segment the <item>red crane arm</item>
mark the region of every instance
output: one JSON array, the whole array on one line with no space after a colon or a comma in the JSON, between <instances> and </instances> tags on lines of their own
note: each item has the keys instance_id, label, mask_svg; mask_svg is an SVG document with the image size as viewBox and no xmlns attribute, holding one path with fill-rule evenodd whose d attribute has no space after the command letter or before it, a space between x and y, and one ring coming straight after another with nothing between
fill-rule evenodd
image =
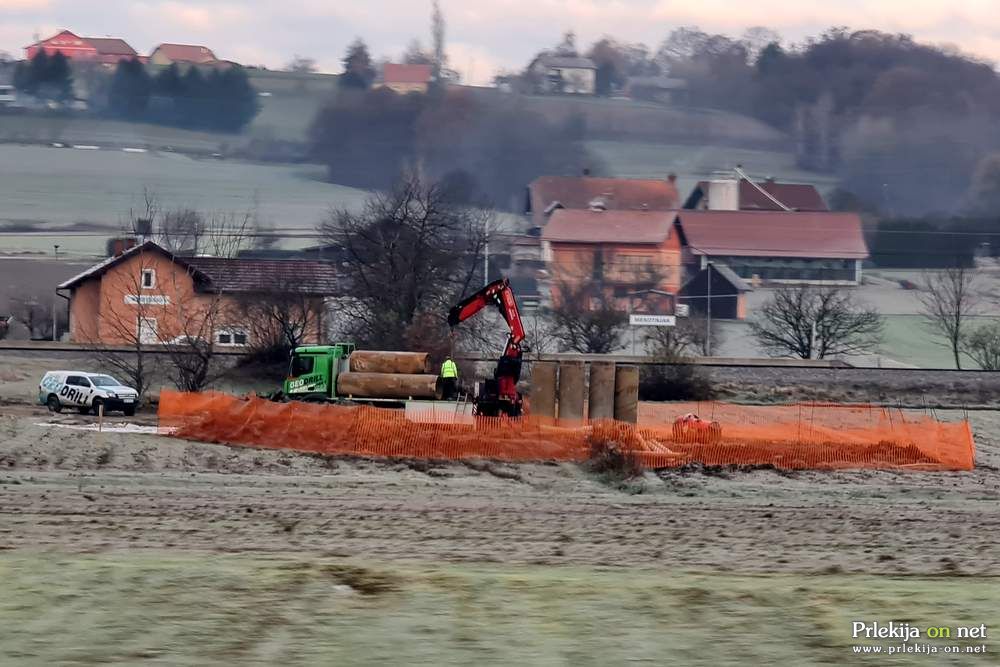
<instances>
[{"instance_id":1,"label":"red crane arm","mask_svg":"<svg viewBox=\"0 0 1000 667\"><path fill-rule=\"evenodd\" d=\"M525 332L514 294L507 278L503 278L489 284L474 294L464 299L452 308L448 317L449 326L453 328L476 314L491 303L497 307L510 329L510 334L506 354L515 350L519 350L520 344L525 339Z\"/></svg>"}]
</instances>

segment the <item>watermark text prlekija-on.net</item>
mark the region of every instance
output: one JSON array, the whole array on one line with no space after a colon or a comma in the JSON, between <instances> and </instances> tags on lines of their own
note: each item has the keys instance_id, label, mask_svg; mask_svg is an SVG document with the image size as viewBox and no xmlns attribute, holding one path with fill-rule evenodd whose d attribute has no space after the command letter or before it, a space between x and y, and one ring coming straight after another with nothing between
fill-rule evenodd
<instances>
[{"instance_id":1,"label":"watermark text prlekija-on.net","mask_svg":"<svg viewBox=\"0 0 1000 667\"><path fill-rule=\"evenodd\" d=\"M860 644L852 647L854 653L881 653L889 655L919 653L935 654L940 653L986 653L986 643L974 643L988 638L988 631L985 624L962 626L931 626L921 627L905 622L891 621L887 623L858 621L853 621L852 626L852 638L864 640L887 640L886 644ZM921 638L935 642L920 642ZM960 642L949 643L949 641L964 640Z\"/></svg>"}]
</instances>

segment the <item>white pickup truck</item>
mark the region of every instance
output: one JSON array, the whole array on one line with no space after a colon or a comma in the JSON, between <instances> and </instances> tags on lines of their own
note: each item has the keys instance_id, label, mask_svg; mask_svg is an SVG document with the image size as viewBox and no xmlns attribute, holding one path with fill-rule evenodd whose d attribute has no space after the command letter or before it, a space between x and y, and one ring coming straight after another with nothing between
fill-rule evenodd
<instances>
[{"instance_id":1,"label":"white pickup truck","mask_svg":"<svg viewBox=\"0 0 1000 667\"><path fill-rule=\"evenodd\" d=\"M138 392L133 388L124 385L109 375L76 371L48 371L39 383L39 402L53 412L60 412L65 407L77 408L82 415L91 411L96 415L103 405L104 412L119 410L128 416L134 416L138 402Z\"/></svg>"}]
</instances>

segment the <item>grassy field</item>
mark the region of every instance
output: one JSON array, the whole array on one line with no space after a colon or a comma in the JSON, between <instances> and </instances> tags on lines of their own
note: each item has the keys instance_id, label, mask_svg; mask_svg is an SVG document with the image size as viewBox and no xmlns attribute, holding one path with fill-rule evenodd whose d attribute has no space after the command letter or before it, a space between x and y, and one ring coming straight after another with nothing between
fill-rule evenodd
<instances>
[{"instance_id":1,"label":"grassy field","mask_svg":"<svg viewBox=\"0 0 1000 667\"><path fill-rule=\"evenodd\" d=\"M178 151L201 152L225 152L232 148L243 146L252 139L276 139L299 142L304 141L309 126L320 107L334 97L336 92L336 77L325 75L299 75L282 72L249 70L250 78L259 95L260 112L241 134L230 134L196 131L157 125L83 116L64 117L32 114L0 115L0 142L40 142L88 143L161 149L168 146Z\"/></svg>"},{"instance_id":2,"label":"grassy field","mask_svg":"<svg viewBox=\"0 0 1000 667\"><path fill-rule=\"evenodd\" d=\"M954 368L954 361L949 348L940 344L941 339L929 329L923 316L916 314L908 315L897 314L884 316L885 327L881 344L878 349L878 354L906 365L928 368ZM753 357L764 356L752 337L747 322L728 321L720 323L722 343L716 348L720 356ZM869 355L853 362L859 365L874 366L877 362ZM963 367L976 368L971 361L963 357Z\"/></svg>"},{"instance_id":3,"label":"grassy field","mask_svg":"<svg viewBox=\"0 0 1000 667\"><path fill-rule=\"evenodd\" d=\"M22 552L0 555L0 574L6 585L0 601L0 623L5 630L0 645L7 660L26 665L154 662L176 665L238 664L543 664L606 665L630 662L721 665L752 664L852 664L851 621L905 621L916 627L975 625L998 626L1000 585L990 578L763 575L669 573L613 568L358 564L337 559L315 562L267 557L139 552L80 556ZM988 638L986 655L934 655L929 664L994 664L998 643ZM928 664L925 653L879 658L878 664ZM984 643L920 639L913 644L973 646ZM899 641L867 641L887 648Z\"/></svg>"},{"instance_id":4,"label":"grassy field","mask_svg":"<svg viewBox=\"0 0 1000 667\"><path fill-rule=\"evenodd\" d=\"M368 195L365 191L323 182L323 168L310 165L267 165L225 160L197 159L174 153L126 153L118 151L86 151L35 146L1 145L0 150L0 199L3 203L0 223L33 224L64 227L84 222L114 229L132 208L141 208L144 187L155 193L163 208L189 207L208 212L243 212L256 209L262 221L279 229L316 227L331 207L357 208ZM4 239L6 250L34 249L50 253L52 242L62 243L62 251L73 253L101 253L107 233L63 234L59 239L22 237Z\"/></svg>"}]
</instances>

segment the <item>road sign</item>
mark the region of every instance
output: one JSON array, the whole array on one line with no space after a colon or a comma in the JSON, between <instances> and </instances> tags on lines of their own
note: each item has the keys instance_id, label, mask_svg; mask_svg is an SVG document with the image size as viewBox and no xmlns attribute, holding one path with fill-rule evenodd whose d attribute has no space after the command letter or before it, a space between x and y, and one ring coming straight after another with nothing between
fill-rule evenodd
<instances>
[{"instance_id":1,"label":"road sign","mask_svg":"<svg viewBox=\"0 0 1000 667\"><path fill-rule=\"evenodd\" d=\"M672 315L658 315L636 314L630 314L630 326L676 326L676 317Z\"/></svg>"}]
</instances>

